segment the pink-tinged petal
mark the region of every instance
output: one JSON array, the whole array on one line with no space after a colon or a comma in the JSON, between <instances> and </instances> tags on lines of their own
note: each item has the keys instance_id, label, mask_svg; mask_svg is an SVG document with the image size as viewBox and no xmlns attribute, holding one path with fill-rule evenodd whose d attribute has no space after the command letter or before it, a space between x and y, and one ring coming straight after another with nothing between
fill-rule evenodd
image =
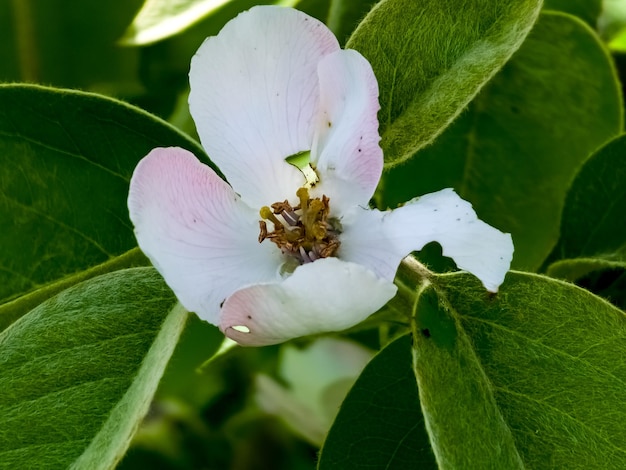
<instances>
[{"instance_id":1,"label":"pink-tinged petal","mask_svg":"<svg viewBox=\"0 0 626 470\"><path fill-rule=\"evenodd\" d=\"M313 158L319 155L315 162L322 179L319 188L331 198L338 192L336 199L346 206L367 205L376 188L381 176L383 165L383 154L379 144L379 138L377 113L380 108L378 98L378 85L371 66L364 57L354 50L340 50L323 58L317 68L320 82L320 110L318 132L315 136ZM345 212L342 206L338 211Z\"/></svg>"},{"instance_id":2,"label":"pink-tinged petal","mask_svg":"<svg viewBox=\"0 0 626 470\"><path fill-rule=\"evenodd\" d=\"M496 292L510 267L514 248L510 234L503 233L478 219L470 203L462 199L451 189L445 189L438 192L429 194L408 202L405 206L389 212L363 210L344 231L339 256L346 260L362 264L372 269L381 277L392 280L398 265L402 258L413 251L418 251L429 242L436 241L441 245L443 255L452 258L460 269L466 270L476 276L490 292Z\"/></svg>"},{"instance_id":3,"label":"pink-tinged petal","mask_svg":"<svg viewBox=\"0 0 626 470\"><path fill-rule=\"evenodd\" d=\"M334 258L326 258L299 267L282 282L248 287L234 293L225 303L222 310L220 328L230 338L243 345L252 346L275 344L306 335L346 329L360 322L380 308L395 295L397 288L390 282L379 278L371 271L359 265ZM240 327L245 327L249 332L242 332Z\"/></svg>"},{"instance_id":4,"label":"pink-tinged petal","mask_svg":"<svg viewBox=\"0 0 626 470\"><path fill-rule=\"evenodd\" d=\"M188 151L178 148L157 148L150 152L138 165L131 180L128 205L139 246L150 259L185 308L211 323L217 325L220 305L230 294L246 285L278 279L278 271L281 261L279 251L269 243L260 244L257 239L259 234L258 213L246 206L226 183Z\"/></svg>"},{"instance_id":5,"label":"pink-tinged petal","mask_svg":"<svg viewBox=\"0 0 626 470\"><path fill-rule=\"evenodd\" d=\"M319 104L319 87L317 75L317 65L322 57L340 48L333 34L319 21L297 10L272 6L257 6L241 14L226 24L217 36L208 38L202 45L192 60L190 75L191 93L189 99L190 108L203 146L234 188L250 206L259 207L295 196L295 191L306 182L299 170L284 161L286 157L311 149Z\"/></svg>"}]
</instances>

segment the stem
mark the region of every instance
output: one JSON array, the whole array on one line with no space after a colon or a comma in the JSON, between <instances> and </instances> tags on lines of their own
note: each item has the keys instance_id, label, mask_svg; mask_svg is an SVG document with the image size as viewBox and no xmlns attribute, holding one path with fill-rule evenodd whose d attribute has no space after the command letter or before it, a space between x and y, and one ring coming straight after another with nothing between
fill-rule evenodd
<instances>
[{"instance_id":1,"label":"stem","mask_svg":"<svg viewBox=\"0 0 626 470\"><path fill-rule=\"evenodd\" d=\"M13 0L12 5L14 14L15 26L15 33L20 69L21 79L26 82L34 82L38 81L39 71L39 64L37 58L37 51L31 4L31 0Z\"/></svg>"}]
</instances>

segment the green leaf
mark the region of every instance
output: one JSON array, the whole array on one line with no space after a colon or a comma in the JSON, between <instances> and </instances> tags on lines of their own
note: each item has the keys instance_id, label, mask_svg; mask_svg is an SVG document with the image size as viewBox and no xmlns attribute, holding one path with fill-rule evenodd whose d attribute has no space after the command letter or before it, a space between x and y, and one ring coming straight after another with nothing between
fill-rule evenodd
<instances>
[{"instance_id":1,"label":"green leaf","mask_svg":"<svg viewBox=\"0 0 626 470\"><path fill-rule=\"evenodd\" d=\"M592 272L597 271L620 269L626 269L626 262L622 261L612 261L600 258L576 258L557 261L550 265L547 271L548 275L573 282L587 275Z\"/></svg>"},{"instance_id":2,"label":"green leaf","mask_svg":"<svg viewBox=\"0 0 626 470\"><path fill-rule=\"evenodd\" d=\"M411 366L411 341L409 336L404 336L385 347L366 367L344 401L323 446L318 466L318 470L328 470L333 469L344 470L370 468L375 469L405 469L410 468L433 469L437 468L424 425L417 388Z\"/></svg>"},{"instance_id":3,"label":"green leaf","mask_svg":"<svg viewBox=\"0 0 626 470\"><path fill-rule=\"evenodd\" d=\"M19 318L24 315L47 299L78 283L103 274L130 267L145 266L150 264L149 260L143 254L138 247L126 253L94 267L86 270L50 283L36 290L0 305L0 331L2 331Z\"/></svg>"},{"instance_id":4,"label":"green leaf","mask_svg":"<svg viewBox=\"0 0 626 470\"><path fill-rule=\"evenodd\" d=\"M626 224L623 223L626 212L626 188L623 183L626 179L626 135L622 135L609 143L594 154L579 171L567 195L561 219L560 238L550 257L550 261L578 258L595 258L611 262L619 262L626 263Z\"/></svg>"},{"instance_id":5,"label":"green leaf","mask_svg":"<svg viewBox=\"0 0 626 470\"><path fill-rule=\"evenodd\" d=\"M580 166L596 149L621 132L622 122L621 93L611 59L597 36L586 24L570 15L544 12L522 47L472 103L467 111L431 146L423 150L409 163L386 173L378 205L393 207L416 196L452 186L465 199L471 202L482 219L503 231L512 233L515 249L513 266L529 270L538 270L558 239L560 217L568 188Z\"/></svg>"},{"instance_id":6,"label":"green leaf","mask_svg":"<svg viewBox=\"0 0 626 470\"><path fill-rule=\"evenodd\" d=\"M181 32L195 23L207 17L232 0L146 0L141 9L137 14L119 42L125 45L146 45L166 38Z\"/></svg>"},{"instance_id":7,"label":"green leaf","mask_svg":"<svg viewBox=\"0 0 626 470\"><path fill-rule=\"evenodd\" d=\"M555 10L571 14L578 17L586 22L590 27L595 28L599 16L602 10L602 0L544 0L544 10Z\"/></svg>"},{"instance_id":8,"label":"green leaf","mask_svg":"<svg viewBox=\"0 0 626 470\"><path fill-rule=\"evenodd\" d=\"M0 468L50 468L103 469L112 468L124 453L136 428L147 411L162 374L184 327L187 314L153 268L134 268L105 275L77 285L42 304L0 334Z\"/></svg>"},{"instance_id":9,"label":"green leaf","mask_svg":"<svg viewBox=\"0 0 626 470\"><path fill-rule=\"evenodd\" d=\"M626 53L626 28L625 28L618 33L617 33L613 39L609 43L610 49L619 52Z\"/></svg>"},{"instance_id":10,"label":"green leaf","mask_svg":"<svg viewBox=\"0 0 626 470\"><path fill-rule=\"evenodd\" d=\"M599 29L602 36L608 43L609 47L614 50L622 52L626 50L626 3L622 0L604 0L602 12L598 22Z\"/></svg>"},{"instance_id":11,"label":"green leaf","mask_svg":"<svg viewBox=\"0 0 626 470\"><path fill-rule=\"evenodd\" d=\"M234 3L233 0L147 0L137 14L119 42L124 45L135 46L147 45L175 35L181 32L200 21L209 17L215 13L221 8L230 3ZM270 3L286 6L295 6L299 0L276 0ZM253 2L251 6L260 2Z\"/></svg>"},{"instance_id":12,"label":"green leaf","mask_svg":"<svg viewBox=\"0 0 626 470\"><path fill-rule=\"evenodd\" d=\"M485 83L499 70L521 44L535 21L541 6L541 0L473 0L461 2L443 2L439 0L383 0L368 14L347 42L347 47L360 51L371 63L379 84L381 109L379 113L381 145L385 153L386 164L393 166L406 160L440 134L471 100Z\"/></svg>"},{"instance_id":13,"label":"green leaf","mask_svg":"<svg viewBox=\"0 0 626 470\"><path fill-rule=\"evenodd\" d=\"M626 323L625 314L603 300L575 286L538 275L510 272L497 295L489 295L472 275L460 273L437 276L419 299L416 307L414 331L415 372L419 387L422 407L438 462L442 468L550 468L589 469L607 464L612 468L626 468L626 413L623 406L626 400Z\"/></svg>"},{"instance_id":14,"label":"green leaf","mask_svg":"<svg viewBox=\"0 0 626 470\"><path fill-rule=\"evenodd\" d=\"M115 100L92 94L27 85L1 85L0 91L0 224L3 229L0 233L0 302L6 301L62 278L111 260L136 246L126 204L129 181L137 162L153 148L161 146L178 146L187 148L200 157L205 154L197 144L166 123L138 109Z\"/></svg>"}]
</instances>

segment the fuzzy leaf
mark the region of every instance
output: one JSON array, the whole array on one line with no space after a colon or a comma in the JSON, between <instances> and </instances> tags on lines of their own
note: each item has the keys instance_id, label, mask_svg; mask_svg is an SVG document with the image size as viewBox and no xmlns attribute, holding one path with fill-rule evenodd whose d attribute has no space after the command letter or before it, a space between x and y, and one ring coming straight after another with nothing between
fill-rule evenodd
<instances>
[{"instance_id":1,"label":"fuzzy leaf","mask_svg":"<svg viewBox=\"0 0 626 470\"><path fill-rule=\"evenodd\" d=\"M63 278L57 281L48 284L36 290L0 305L0 332L6 328L16 320L49 298L78 283L103 274L126 268L150 265L149 261L138 247L126 253L94 267Z\"/></svg>"},{"instance_id":2,"label":"fuzzy leaf","mask_svg":"<svg viewBox=\"0 0 626 470\"><path fill-rule=\"evenodd\" d=\"M497 295L488 295L473 276L461 273L438 276L417 302L415 320L415 369L424 415L440 468L553 468L586 469L607 463L612 468L626 468L626 412L622 406L626 399L626 315L601 299L578 287L538 275L510 272Z\"/></svg>"},{"instance_id":3,"label":"fuzzy leaf","mask_svg":"<svg viewBox=\"0 0 626 470\"><path fill-rule=\"evenodd\" d=\"M323 446L318 466L318 470L383 469L405 469L418 467L425 470L437 468L428 440L420 407L418 392L411 366L411 341L409 336L404 336L390 344L371 360L359 377L344 401Z\"/></svg>"},{"instance_id":4,"label":"fuzzy leaf","mask_svg":"<svg viewBox=\"0 0 626 470\"><path fill-rule=\"evenodd\" d=\"M0 334L0 468L50 468L103 469L112 468L124 453L136 428L147 411L161 376L184 327L187 315L156 271L151 268L134 268L105 275L77 285L50 299L20 319Z\"/></svg>"},{"instance_id":5,"label":"fuzzy leaf","mask_svg":"<svg viewBox=\"0 0 626 470\"><path fill-rule=\"evenodd\" d=\"M0 211L0 302L4 302L52 282L113 259L136 246L126 202L130 177L138 161L155 146L182 146L205 158L204 153L197 144L163 121L138 109L118 101L93 94L28 85L0 85Z\"/></svg>"},{"instance_id":6,"label":"fuzzy leaf","mask_svg":"<svg viewBox=\"0 0 626 470\"><path fill-rule=\"evenodd\" d=\"M386 174L379 205L393 207L416 196L452 186L465 199L472 202L480 218L503 231L512 233L515 249L513 266L529 270L538 270L558 239L559 219L569 186L580 166L596 149L621 132L622 122L621 93L612 62L600 40L590 28L580 20L566 13L543 13L524 44L498 75L487 85L462 116L431 146L421 151L416 158Z\"/></svg>"},{"instance_id":7,"label":"fuzzy leaf","mask_svg":"<svg viewBox=\"0 0 626 470\"><path fill-rule=\"evenodd\" d=\"M541 6L541 0L472 0L459 3L436 0L382 0L364 19L347 42L347 47L360 51L371 63L379 83L381 109L379 113L381 141L387 165L394 165L406 160L440 134L472 99L480 89L504 64L521 44L535 21Z\"/></svg>"}]
</instances>

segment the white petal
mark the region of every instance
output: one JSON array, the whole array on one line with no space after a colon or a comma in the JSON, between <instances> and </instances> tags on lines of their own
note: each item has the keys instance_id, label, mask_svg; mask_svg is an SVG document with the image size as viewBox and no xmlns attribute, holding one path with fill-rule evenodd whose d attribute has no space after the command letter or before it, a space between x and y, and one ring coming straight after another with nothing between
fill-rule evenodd
<instances>
[{"instance_id":1,"label":"white petal","mask_svg":"<svg viewBox=\"0 0 626 470\"><path fill-rule=\"evenodd\" d=\"M355 50L340 50L321 59L318 69L320 84L320 112L318 129L312 154L322 179L320 189L328 196L346 206L367 205L375 190L381 176L383 165L383 154L379 144L378 122L377 113L380 108L378 100L378 84L368 61ZM338 212L345 212L346 208L341 207Z\"/></svg>"},{"instance_id":2,"label":"white petal","mask_svg":"<svg viewBox=\"0 0 626 470\"><path fill-rule=\"evenodd\" d=\"M470 203L462 199L451 189L445 189L410 201L404 206L390 212L370 211L363 210L352 224L348 225L342 235L342 244L338 255L344 259L365 265L372 269L380 276L392 280L398 265L403 257L413 251L418 251L429 242L436 241L441 245L443 255L452 258L460 269L466 270L479 278L488 291L496 292L510 267L513 253L513 244L510 234L503 233L478 219Z\"/></svg>"},{"instance_id":3,"label":"white petal","mask_svg":"<svg viewBox=\"0 0 626 470\"><path fill-rule=\"evenodd\" d=\"M236 292L226 300L222 312L220 328L227 336L241 344L255 346L273 344L306 335L346 329L360 322L380 308L395 295L397 288L390 282L377 278L374 273L357 264L345 262L335 258L326 258L298 267L293 274L282 282L248 287ZM242 332L233 327L245 327L250 332Z\"/></svg>"},{"instance_id":4,"label":"white petal","mask_svg":"<svg viewBox=\"0 0 626 470\"><path fill-rule=\"evenodd\" d=\"M185 308L213 324L217 324L220 305L233 291L252 283L273 281L278 278L278 267L281 262L279 251L270 243L258 243L258 214L243 203L228 184L219 178L212 169L198 161L194 154L179 148L156 148L141 161L132 176L128 202L130 214L140 248L148 256Z\"/></svg>"},{"instance_id":5,"label":"white petal","mask_svg":"<svg viewBox=\"0 0 626 470\"><path fill-rule=\"evenodd\" d=\"M317 66L322 57L340 48L333 34L319 21L294 9L269 6L257 6L241 14L227 24L218 35L207 39L192 60L190 75L191 91L189 100L190 108L204 148L242 198L254 208L295 196L295 192L305 181L299 170L285 162L285 158L302 151L311 150L319 103L319 89Z\"/></svg>"}]
</instances>

